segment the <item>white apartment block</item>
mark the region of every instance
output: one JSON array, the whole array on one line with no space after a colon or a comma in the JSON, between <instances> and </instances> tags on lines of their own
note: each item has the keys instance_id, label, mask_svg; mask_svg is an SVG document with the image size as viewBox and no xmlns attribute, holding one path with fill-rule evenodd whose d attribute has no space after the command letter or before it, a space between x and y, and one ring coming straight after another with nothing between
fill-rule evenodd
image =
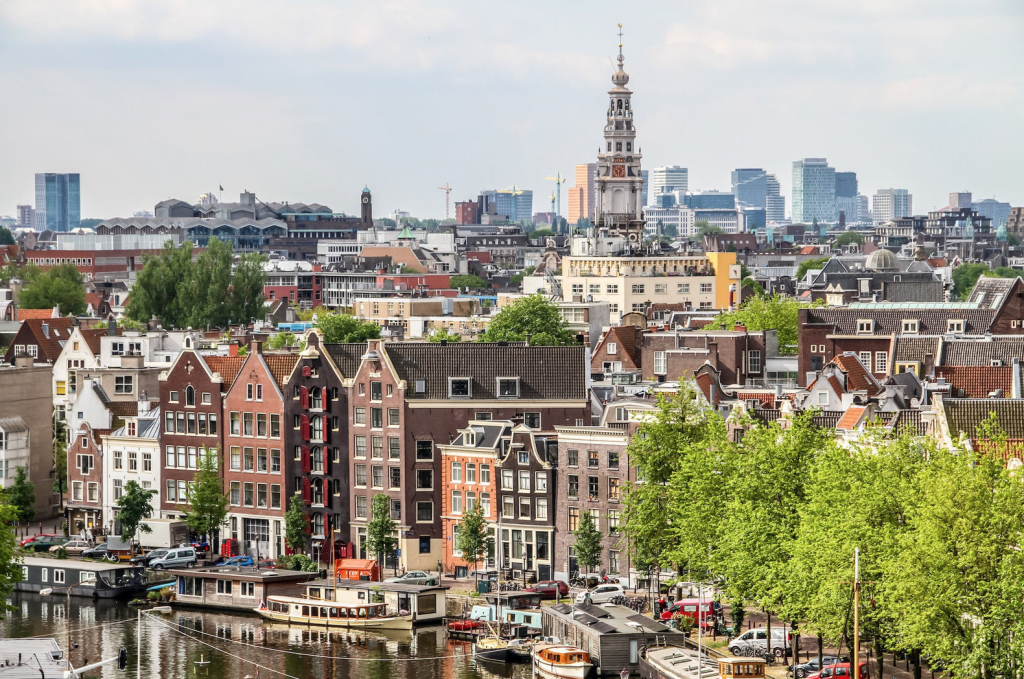
<instances>
[{"instance_id":1,"label":"white apartment block","mask_svg":"<svg viewBox=\"0 0 1024 679\"><path fill-rule=\"evenodd\" d=\"M891 188L877 190L872 199L872 219L877 224L883 224L889 220L912 215L912 196L907 189L900 189Z\"/></svg>"}]
</instances>

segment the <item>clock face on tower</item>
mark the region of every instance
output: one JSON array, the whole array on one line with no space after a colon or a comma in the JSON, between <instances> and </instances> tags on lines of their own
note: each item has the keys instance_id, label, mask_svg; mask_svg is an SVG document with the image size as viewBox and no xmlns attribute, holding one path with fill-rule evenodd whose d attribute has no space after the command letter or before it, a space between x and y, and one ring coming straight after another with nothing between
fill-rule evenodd
<instances>
[{"instance_id":1,"label":"clock face on tower","mask_svg":"<svg viewBox=\"0 0 1024 679\"><path fill-rule=\"evenodd\" d=\"M368 196L364 196L361 201L365 204L369 203L370 202L370 198Z\"/></svg>"},{"instance_id":2,"label":"clock face on tower","mask_svg":"<svg viewBox=\"0 0 1024 679\"><path fill-rule=\"evenodd\" d=\"M617 164L612 166L612 177L617 178L624 178L626 175L626 170L625 165Z\"/></svg>"}]
</instances>

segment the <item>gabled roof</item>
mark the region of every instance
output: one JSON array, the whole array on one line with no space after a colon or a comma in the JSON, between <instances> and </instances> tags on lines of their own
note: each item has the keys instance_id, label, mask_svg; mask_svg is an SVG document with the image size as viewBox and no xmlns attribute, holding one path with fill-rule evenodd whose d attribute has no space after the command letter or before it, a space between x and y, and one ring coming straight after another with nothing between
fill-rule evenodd
<instances>
[{"instance_id":1,"label":"gabled roof","mask_svg":"<svg viewBox=\"0 0 1024 679\"><path fill-rule=\"evenodd\" d=\"M135 417L138 416L138 401L108 401L104 404L108 410L112 413L115 418Z\"/></svg>"},{"instance_id":2,"label":"gabled roof","mask_svg":"<svg viewBox=\"0 0 1024 679\"><path fill-rule=\"evenodd\" d=\"M942 366L936 367L935 378L945 378L953 388L951 395L955 397L978 398L987 398L993 391L1002 390L1003 397L1010 397L1012 387L1012 366L1006 365L997 367L967 366Z\"/></svg>"},{"instance_id":3,"label":"gabled roof","mask_svg":"<svg viewBox=\"0 0 1024 679\"><path fill-rule=\"evenodd\" d=\"M200 355L200 357L208 366L210 372L220 374L223 380L221 387L222 392L227 391L240 371L246 357L238 356Z\"/></svg>"},{"instance_id":4,"label":"gabled roof","mask_svg":"<svg viewBox=\"0 0 1024 679\"><path fill-rule=\"evenodd\" d=\"M298 354L292 353L267 353L262 356L271 375L279 387L282 388L286 385L299 359Z\"/></svg>"},{"instance_id":5,"label":"gabled roof","mask_svg":"<svg viewBox=\"0 0 1024 679\"><path fill-rule=\"evenodd\" d=\"M1001 308L1014 286L1022 283L1019 278L1006 278L982 276L977 281L967 301L979 303L983 308L996 309Z\"/></svg>"},{"instance_id":6,"label":"gabled roof","mask_svg":"<svg viewBox=\"0 0 1024 679\"><path fill-rule=\"evenodd\" d=\"M95 329L82 327L80 330L84 340L92 353L96 356L99 356L101 349L101 342L100 338L108 334L108 329L104 327ZM121 328L117 327L117 334L121 335Z\"/></svg>"},{"instance_id":7,"label":"gabled roof","mask_svg":"<svg viewBox=\"0 0 1024 679\"><path fill-rule=\"evenodd\" d=\"M1024 358L1024 335L1006 336L995 335L981 340L953 340L945 342L942 354L942 364L949 366L990 366L992 361L1001 361L1006 365L1010 365L1015 357Z\"/></svg>"},{"instance_id":8,"label":"gabled roof","mask_svg":"<svg viewBox=\"0 0 1024 679\"><path fill-rule=\"evenodd\" d=\"M846 375L846 391L865 391L872 396L882 390L881 384L863 364L854 352L846 352L835 357L832 362L840 367Z\"/></svg>"},{"instance_id":9,"label":"gabled roof","mask_svg":"<svg viewBox=\"0 0 1024 679\"><path fill-rule=\"evenodd\" d=\"M488 343L455 343L446 345L426 343L383 343L382 347L400 377L408 382L406 394L408 400L431 399L448 399L449 377L468 377L472 379L471 400L499 400L497 377L519 377L519 400L588 400L586 381L590 371L587 346L529 346ZM416 392L417 381L424 381L425 392Z\"/></svg>"},{"instance_id":10,"label":"gabled roof","mask_svg":"<svg viewBox=\"0 0 1024 679\"><path fill-rule=\"evenodd\" d=\"M54 362L60 354L64 344L70 337L73 325L73 319L68 317L60 318L32 319L23 322L21 327L11 344L36 344L38 348L38 355L36 359L39 362Z\"/></svg>"},{"instance_id":11,"label":"gabled roof","mask_svg":"<svg viewBox=\"0 0 1024 679\"><path fill-rule=\"evenodd\" d=\"M928 336L898 335L895 339L894 362L919 362L923 363L926 355L931 354L934 361L938 361L941 336L936 335Z\"/></svg>"},{"instance_id":12,"label":"gabled roof","mask_svg":"<svg viewBox=\"0 0 1024 679\"><path fill-rule=\"evenodd\" d=\"M43 319L59 318L59 311L55 306L54 308L44 309L31 309L19 308L17 311L17 320L21 321Z\"/></svg>"},{"instance_id":13,"label":"gabled roof","mask_svg":"<svg viewBox=\"0 0 1024 679\"><path fill-rule=\"evenodd\" d=\"M978 426L993 414L997 417L999 426L1009 438L1024 438L1024 399L965 399L943 398L942 403L951 436L955 439L961 432L972 438L978 438Z\"/></svg>"},{"instance_id":14,"label":"gabled roof","mask_svg":"<svg viewBox=\"0 0 1024 679\"><path fill-rule=\"evenodd\" d=\"M902 320L919 320L918 333L923 334L945 334L948 329L947 320L964 320L963 335L981 335L988 329L996 316L994 310L979 308L975 305L960 303L940 305L929 303L874 303L870 304L852 304L848 307L832 308L808 308L807 322L834 325L836 334L857 335L857 323L860 318L874 320L874 335L902 334Z\"/></svg>"},{"instance_id":15,"label":"gabled roof","mask_svg":"<svg viewBox=\"0 0 1024 679\"><path fill-rule=\"evenodd\" d=\"M355 376L361 364L361 356L366 353L367 347L366 343L347 343L345 344L325 344L324 347L330 357L334 362L343 378L351 378Z\"/></svg>"},{"instance_id":16,"label":"gabled roof","mask_svg":"<svg viewBox=\"0 0 1024 679\"><path fill-rule=\"evenodd\" d=\"M639 334L635 326L612 326L595 348L594 355L596 359L599 350L605 347L609 342L617 344L617 354L623 358L623 369L635 369L640 367L640 354L637 341Z\"/></svg>"},{"instance_id":17,"label":"gabled roof","mask_svg":"<svg viewBox=\"0 0 1024 679\"><path fill-rule=\"evenodd\" d=\"M836 430L854 430L861 422L867 409L867 406L850 406L839 420L836 426Z\"/></svg>"}]
</instances>

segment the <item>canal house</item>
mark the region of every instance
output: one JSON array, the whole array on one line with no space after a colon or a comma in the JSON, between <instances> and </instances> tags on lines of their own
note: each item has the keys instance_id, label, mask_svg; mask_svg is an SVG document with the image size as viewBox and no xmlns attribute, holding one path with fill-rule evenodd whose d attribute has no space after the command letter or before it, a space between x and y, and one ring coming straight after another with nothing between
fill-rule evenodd
<instances>
[{"instance_id":1,"label":"canal house","mask_svg":"<svg viewBox=\"0 0 1024 679\"><path fill-rule=\"evenodd\" d=\"M168 572L175 578L175 603L200 606L250 611L258 607L260 601L272 594L294 596L301 593L301 585L317 575L316 573L278 569L257 570L251 567L226 566L188 569L172 569Z\"/></svg>"}]
</instances>

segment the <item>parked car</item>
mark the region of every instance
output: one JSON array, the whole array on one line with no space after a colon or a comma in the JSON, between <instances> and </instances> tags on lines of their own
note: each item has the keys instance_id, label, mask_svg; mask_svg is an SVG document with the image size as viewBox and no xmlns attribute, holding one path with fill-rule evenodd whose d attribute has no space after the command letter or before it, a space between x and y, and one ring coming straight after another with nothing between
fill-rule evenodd
<instances>
[{"instance_id":1,"label":"parked car","mask_svg":"<svg viewBox=\"0 0 1024 679\"><path fill-rule=\"evenodd\" d=\"M239 556L231 557L217 564L219 566L228 566L251 567L256 563L252 556L248 555L241 555Z\"/></svg>"},{"instance_id":2,"label":"parked car","mask_svg":"<svg viewBox=\"0 0 1024 679\"><path fill-rule=\"evenodd\" d=\"M851 662L846 662L826 666L818 672L808 675L808 679L821 679L848 678L851 673ZM867 661L861 661L859 665L859 679L870 679L870 667Z\"/></svg>"},{"instance_id":3,"label":"parked car","mask_svg":"<svg viewBox=\"0 0 1024 679\"><path fill-rule=\"evenodd\" d=\"M169 568L181 568L179 567L191 568L195 566L197 562L197 555L195 549L191 547L180 547L168 550L166 555L160 558L154 559L149 563L149 567L158 570L165 570Z\"/></svg>"},{"instance_id":4,"label":"parked car","mask_svg":"<svg viewBox=\"0 0 1024 679\"><path fill-rule=\"evenodd\" d=\"M258 564L258 569L277 569L277 564L275 560L270 560L264 559L266 560L261 560Z\"/></svg>"},{"instance_id":5,"label":"parked car","mask_svg":"<svg viewBox=\"0 0 1024 679\"><path fill-rule=\"evenodd\" d=\"M194 541L190 544L196 551L198 556L204 557L208 556L208 553L210 549L210 545L205 541Z\"/></svg>"},{"instance_id":6,"label":"parked car","mask_svg":"<svg viewBox=\"0 0 1024 679\"><path fill-rule=\"evenodd\" d=\"M547 581L542 581L522 591L526 592L539 593L543 595L543 599L548 600L568 596L569 592L569 587L564 581L556 580L551 580Z\"/></svg>"},{"instance_id":7,"label":"parked car","mask_svg":"<svg viewBox=\"0 0 1024 679\"><path fill-rule=\"evenodd\" d=\"M71 540L71 541L61 544L51 546L48 551L51 552L55 552L62 547L70 554L80 554L90 548L90 544L86 541L82 540Z\"/></svg>"},{"instance_id":8,"label":"parked car","mask_svg":"<svg viewBox=\"0 0 1024 679\"><path fill-rule=\"evenodd\" d=\"M822 663L819 664L817 656L807 662L791 666L787 669L791 673L798 679L804 679L810 675L816 673L824 667L840 663L849 663L849 656L840 656L826 655L822 657Z\"/></svg>"},{"instance_id":9,"label":"parked car","mask_svg":"<svg viewBox=\"0 0 1024 679\"><path fill-rule=\"evenodd\" d=\"M733 655L740 655L744 646L752 646L758 648L766 648L768 637L766 628L761 627L748 630L741 635L729 641L728 648ZM771 648L774 655L780 658L789 656L792 650L790 642L790 629L786 627L771 627Z\"/></svg>"},{"instance_id":10,"label":"parked car","mask_svg":"<svg viewBox=\"0 0 1024 679\"><path fill-rule=\"evenodd\" d=\"M144 554L134 556L130 560L131 564L139 566L149 566L152 561L165 557L169 550L167 549L156 549Z\"/></svg>"},{"instance_id":11,"label":"parked car","mask_svg":"<svg viewBox=\"0 0 1024 679\"><path fill-rule=\"evenodd\" d=\"M401 576L388 578L384 582L391 582L407 584L426 585L435 583L434 577L423 571L409 571Z\"/></svg>"},{"instance_id":12,"label":"parked car","mask_svg":"<svg viewBox=\"0 0 1024 679\"><path fill-rule=\"evenodd\" d=\"M613 583L599 585L595 589L578 593L575 600L577 604L590 603L596 604L601 603L607 603L612 599L619 596L625 596L626 593L621 584Z\"/></svg>"},{"instance_id":13,"label":"parked car","mask_svg":"<svg viewBox=\"0 0 1024 679\"><path fill-rule=\"evenodd\" d=\"M60 536L42 536L25 545L23 549L27 551L42 552L49 552L53 546L61 546L68 542L68 539Z\"/></svg>"},{"instance_id":14,"label":"parked car","mask_svg":"<svg viewBox=\"0 0 1024 679\"><path fill-rule=\"evenodd\" d=\"M105 542L99 543L81 552L80 556L87 558L104 559L108 557L108 551L107 544Z\"/></svg>"},{"instance_id":15,"label":"parked car","mask_svg":"<svg viewBox=\"0 0 1024 679\"><path fill-rule=\"evenodd\" d=\"M58 534L49 534L42 533L22 539L21 544L22 548L26 546L37 539L46 538L51 538L58 537Z\"/></svg>"}]
</instances>

